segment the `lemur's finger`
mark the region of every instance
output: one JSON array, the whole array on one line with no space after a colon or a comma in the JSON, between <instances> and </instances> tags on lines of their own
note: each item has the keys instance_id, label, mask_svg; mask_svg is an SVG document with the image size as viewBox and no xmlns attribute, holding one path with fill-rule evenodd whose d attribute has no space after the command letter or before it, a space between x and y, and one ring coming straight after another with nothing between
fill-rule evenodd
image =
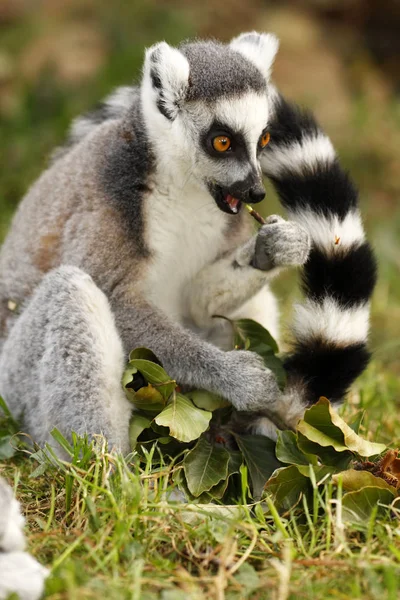
<instances>
[{"instance_id":1,"label":"lemur's finger","mask_svg":"<svg viewBox=\"0 0 400 600\"><path fill-rule=\"evenodd\" d=\"M271 215L265 220L265 224L269 225L271 224L284 223L285 221L281 216L277 215Z\"/></svg>"}]
</instances>

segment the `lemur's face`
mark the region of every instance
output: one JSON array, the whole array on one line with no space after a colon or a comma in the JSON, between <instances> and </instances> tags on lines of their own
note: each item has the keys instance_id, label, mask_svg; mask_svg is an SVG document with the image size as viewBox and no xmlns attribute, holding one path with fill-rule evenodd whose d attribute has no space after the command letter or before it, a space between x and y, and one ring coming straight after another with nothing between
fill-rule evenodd
<instances>
[{"instance_id":1,"label":"lemur's face","mask_svg":"<svg viewBox=\"0 0 400 600\"><path fill-rule=\"evenodd\" d=\"M251 33L240 36L227 45L210 42L198 42L182 45L179 50L162 43L147 51L142 89L142 102L145 119L154 145L161 160L170 165L172 171L181 171L187 179L191 178L206 189L221 211L237 215L243 202L255 203L261 201L265 196L258 157L269 141L268 123L270 108L268 89L269 72L278 46L276 38L270 35ZM161 129L163 142L158 142ZM166 151L165 136L168 136Z\"/></svg>"},{"instance_id":2,"label":"lemur's face","mask_svg":"<svg viewBox=\"0 0 400 600\"><path fill-rule=\"evenodd\" d=\"M268 101L266 93L247 92L238 97L227 100L220 99L208 106L204 105L193 107L195 114L202 113L202 122L195 128L195 117L187 126L193 140L192 149L192 175L204 184L219 208L226 213L235 214L239 212L242 202L251 203L261 202L265 195L259 161L260 152L269 142L268 121ZM189 107L187 121L192 115Z\"/></svg>"}]
</instances>

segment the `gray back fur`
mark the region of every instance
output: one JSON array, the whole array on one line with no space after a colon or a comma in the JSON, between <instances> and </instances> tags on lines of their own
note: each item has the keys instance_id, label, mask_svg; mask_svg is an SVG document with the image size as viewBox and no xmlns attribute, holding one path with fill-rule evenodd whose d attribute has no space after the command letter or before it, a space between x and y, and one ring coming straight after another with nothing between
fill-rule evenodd
<instances>
[{"instance_id":1,"label":"gray back fur","mask_svg":"<svg viewBox=\"0 0 400 600\"><path fill-rule=\"evenodd\" d=\"M64 145L56 149L52 154L52 161L57 160L88 135L99 125L105 121L122 118L121 117L126 113L127 109L135 104L139 99L139 88L135 86L124 86L118 88L101 102L92 110L85 114L77 118L73 121L68 134L67 140Z\"/></svg>"},{"instance_id":2,"label":"gray back fur","mask_svg":"<svg viewBox=\"0 0 400 600\"><path fill-rule=\"evenodd\" d=\"M28 192L18 209L0 253L0 340L3 341L16 317L48 271L63 264L78 266L91 275L108 296L123 281L131 281L134 268L145 254L141 199L145 190L149 171L142 138L136 136L133 129L126 129L122 120L112 119L101 124L49 167ZM130 186L124 181L128 189L121 187L124 175L131 168ZM121 157L121 168L111 160L113 155ZM9 299L17 304L16 311L10 311L8 307ZM127 191L131 189L131 206L128 201Z\"/></svg>"}]
</instances>

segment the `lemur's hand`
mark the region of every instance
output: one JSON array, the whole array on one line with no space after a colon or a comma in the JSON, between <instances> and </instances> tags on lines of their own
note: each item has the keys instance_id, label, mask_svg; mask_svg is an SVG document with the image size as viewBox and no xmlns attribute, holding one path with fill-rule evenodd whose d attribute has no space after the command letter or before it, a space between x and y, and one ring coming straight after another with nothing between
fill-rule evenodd
<instances>
[{"instance_id":1,"label":"lemur's hand","mask_svg":"<svg viewBox=\"0 0 400 600\"><path fill-rule=\"evenodd\" d=\"M275 267L286 266L302 266L307 260L311 244L310 236L304 228L295 222L287 221L276 215L272 215L266 219L266 224L261 227L256 238L255 253L252 263L255 268L265 271L267 271Z\"/></svg>"},{"instance_id":2,"label":"lemur's hand","mask_svg":"<svg viewBox=\"0 0 400 600\"><path fill-rule=\"evenodd\" d=\"M224 352L224 367L222 375L220 394L230 401L235 408L240 411L259 411L273 406L281 395L275 376L270 370L265 367L262 358L258 355L249 351L235 351Z\"/></svg>"}]
</instances>

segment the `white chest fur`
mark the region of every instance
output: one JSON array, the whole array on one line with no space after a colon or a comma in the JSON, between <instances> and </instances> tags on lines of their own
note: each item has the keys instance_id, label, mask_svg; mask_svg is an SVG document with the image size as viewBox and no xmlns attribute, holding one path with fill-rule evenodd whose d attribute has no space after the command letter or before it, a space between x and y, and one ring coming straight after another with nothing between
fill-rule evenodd
<instances>
[{"instance_id":1,"label":"white chest fur","mask_svg":"<svg viewBox=\"0 0 400 600\"><path fill-rule=\"evenodd\" d=\"M182 189L169 189L167 193L156 190L146 201L146 218L147 241L152 253L145 285L146 296L150 298L154 304L175 320L181 321L186 317L185 290L194 276L206 265L214 261L226 245L225 234L228 225L227 216L218 209L209 195L196 187L186 186Z\"/></svg>"}]
</instances>

